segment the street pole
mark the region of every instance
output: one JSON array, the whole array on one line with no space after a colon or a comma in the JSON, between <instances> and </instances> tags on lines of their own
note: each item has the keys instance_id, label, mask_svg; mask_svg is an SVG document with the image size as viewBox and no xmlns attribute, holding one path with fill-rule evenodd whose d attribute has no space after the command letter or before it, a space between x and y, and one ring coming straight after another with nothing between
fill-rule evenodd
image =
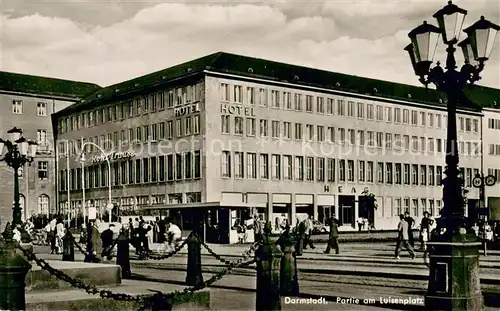
<instances>
[{"instance_id":1,"label":"street pole","mask_svg":"<svg viewBox=\"0 0 500 311\"><path fill-rule=\"evenodd\" d=\"M14 194L13 215L13 219L12 223L14 228L18 225L22 225L22 216L21 218L22 213L20 205L20 199L19 178L19 174L18 174L20 166L19 165L15 165L13 166L14 172Z\"/></svg>"},{"instance_id":2,"label":"street pole","mask_svg":"<svg viewBox=\"0 0 500 311\"><path fill-rule=\"evenodd\" d=\"M68 226L70 226L71 225L70 220L70 210L71 206L70 195L70 185L71 187L70 178L70 162L69 158L70 154L69 146L69 142L67 139L66 143L67 151L66 163L67 173L66 175L67 179L67 210L68 216L67 214Z\"/></svg>"},{"instance_id":3,"label":"street pole","mask_svg":"<svg viewBox=\"0 0 500 311\"><path fill-rule=\"evenodd\" d=\"M81 166L82 172L81 176L82 182L82 210L84 217L84 223L87 223L87 213L86 206L85 187L85 179L84 168L85 170L84 163L84 157L82 152L82 154Z\"/></svg>"}]
</instances>

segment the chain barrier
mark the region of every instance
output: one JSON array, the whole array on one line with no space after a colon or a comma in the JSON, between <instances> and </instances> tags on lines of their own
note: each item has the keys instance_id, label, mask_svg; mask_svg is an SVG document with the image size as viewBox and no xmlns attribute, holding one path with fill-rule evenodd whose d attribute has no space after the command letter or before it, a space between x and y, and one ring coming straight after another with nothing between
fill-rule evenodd
<instances>
[{"instance_id":1,"label":"chain barrier","mask_svg":"<svg viewBox=\"0 0 500 311\"><path fill-rule=\"evenodd\" d=\"M15 242L16 248L20 250L27 259L34 262L41 268L46 271L53 276L68 283L73 287L78 289L85 290L89 294L93 295L97 295L104 299L110 299L123 301L138 302L142 302L146 299L152 295L145 295L133 296L128 294L120 293L114 293L109 290L104 290L100 289L93 285L86 284L79 280L73 278L61 271L56 269L51 266L43 259L37 257L34 253L29 250L23 248L19 243Z\"/></svg>"},{"instance_id":2,"label":"chain barrier","mask_svg":"<svg viewBox=\"0 0 500 311\"><path fill-rule=\"evenodd\" d=\"M77 242L73 235L71 235L73 243L76 247L83 255L87 256L89 255L87 251Z\"/></svg>"},{"instance_id":3,"label":"chain barrier","mask_svg":"<svg viewBox=\"0 0 500 311\"><path fill-rule=\"evenodd\" d=\"M180 244L175 247L172 251L162 255L156 255L151 251L143 251L139 252L139 258L143 260L148 260L146 259L155 260L162 260L167 259L177 254L187 245L188 241L193 234L193 232L191 232L187 238Z\"/></svg>"},{"instance_id":4,"label":"chain barrier","mask_svg":"<svg viewBox=\"0 0 500 311\"><path fill-rule=\"evenodd\" d=\"M240 267L246 266L254 263L255 259L253 258L249 260L248 259L260 244L260 241L251 246L246 252L242 254L244 256L238 260L234 261L228 263L227 267L213 275L210 279L198 285L169 293L165 294L165 293L158 292L154 294L150 297L146 298L143 307L138 310L140 311L144 311L149 308L151 308L156 301L164 301L170 304L175 301L179 300L182 297L187 297L192 296L195 292L203 289L212 285L226 275L230 274L233 269Z\"/></svg>"},{"instance_id":5,"label":"chain barrier","mask_svg":"<svg viewBox=\"0 0 500 311\"><path fill-rule=\"evenodd\" d=\"M207 250L209 254L222 263L226 265L231 265L233 261L230 261L224 258L213 251L198 235L195 235L201 245ZM258 241L251 245L249 250L245 251L242 255L238 256L243 258L248 251L253 249L255 252L255 250L262 242L263 241Z\"/></svg>"}]
</instances>

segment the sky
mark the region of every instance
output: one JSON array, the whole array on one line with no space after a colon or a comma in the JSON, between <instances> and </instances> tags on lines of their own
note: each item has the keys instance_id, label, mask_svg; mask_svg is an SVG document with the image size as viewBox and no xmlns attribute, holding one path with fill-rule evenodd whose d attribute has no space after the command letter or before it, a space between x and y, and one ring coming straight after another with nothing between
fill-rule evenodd
<instances>
[{"instance_id":1,"label":"sky","mask_svg":"<svg viewBox=\"0 0 500 311\"><path fill-rule=\"evenodd\" d=\"M425 21L436 24L432 15L447 3L442 0L330 0L325 1L283 0L253 1L160 0L0 0L0 70L97 83L103 87L156 71L212 53L221 51L355 75L415 85L420 85L414 74L407 53L402 49L409 43L408 32ZM500 0L458 0L453 2L468 11L464 27L474 23L481 15L500 25ZM496 45L482 75L481 85L500 88L500 34L496 40ZM444 45L440 43L435 59L444 63ZM464 59L458 50L457 60L461 65Z\"/></svg>"}]
</instances>

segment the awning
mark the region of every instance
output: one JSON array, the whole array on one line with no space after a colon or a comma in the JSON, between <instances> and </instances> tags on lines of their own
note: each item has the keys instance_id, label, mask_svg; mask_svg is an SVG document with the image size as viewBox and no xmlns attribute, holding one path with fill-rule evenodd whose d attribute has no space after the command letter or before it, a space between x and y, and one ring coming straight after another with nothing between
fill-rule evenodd
<instances>
[{"instance_id":1,"label":"awning","mask_svg":"<svg viewBox=\"0 0 500 311\"><path fill-rule=\"evenodd\" d=\"M201 203L203 202L200 202L196 203L192 203L170 204L166 204L148 205L140 207L141 210L153 210L172 209L184 209L199 208L203 208L220 207L220 203L218 202L209 202Z\"/></svg>"}]
</instances>

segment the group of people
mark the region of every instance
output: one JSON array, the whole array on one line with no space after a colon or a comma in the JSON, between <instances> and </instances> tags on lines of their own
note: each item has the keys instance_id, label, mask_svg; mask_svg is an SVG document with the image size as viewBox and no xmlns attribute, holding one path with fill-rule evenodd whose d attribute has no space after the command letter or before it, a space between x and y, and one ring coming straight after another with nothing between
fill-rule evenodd
<instances>
[{"instance_id":1,"label":"group of people","mask_svg":"<svg viewBox=\"0 0 500 311\"><path fill-rule=\"evenodd\" d=\"M403 247L409 252L411 258L414 259L416 256L414 249L415 245L415 240L413 232L413 228L415 224L415 220L411 217L408 211L407 211L399 216L400 220L398 227L398 233L396 246L395 253L395 258L400 260L400 252ZM420 226L420 232L419 236L420 242L420 250L425 251L427 248L427 243L430 239L431 235L436 227L436 221L431 217L429 212L424 211Z\"/></svg>"},{"instance_id":2,"label":"group of people","mask_svg":"<svg viewBox=\"0 0 500 311\"><path fill-rule=\"evenodd\" d=\"M51 248L51 254L62 254L63 250L63 238L66 233L66 229L63 221L61 217L54 217L43 229L46 233L49 244Z\"/></svg>"},{"instance_id":3,"label":"group of people","mask_svg":"<svg viewBox=\"0 0 500 311\"><path fill-rule=\"evenodd\" d=\"M134 219L130 218L125 226L132 244L135 248L137 253L144 251L149 251L151 243L159 243L164 245L171 250L175 249L179 244L182 238L182 232L180 228L170 220L168 220L162 217L156 217L154 221L145 221L142 215Z\"/></svg>"}]
</instances>

